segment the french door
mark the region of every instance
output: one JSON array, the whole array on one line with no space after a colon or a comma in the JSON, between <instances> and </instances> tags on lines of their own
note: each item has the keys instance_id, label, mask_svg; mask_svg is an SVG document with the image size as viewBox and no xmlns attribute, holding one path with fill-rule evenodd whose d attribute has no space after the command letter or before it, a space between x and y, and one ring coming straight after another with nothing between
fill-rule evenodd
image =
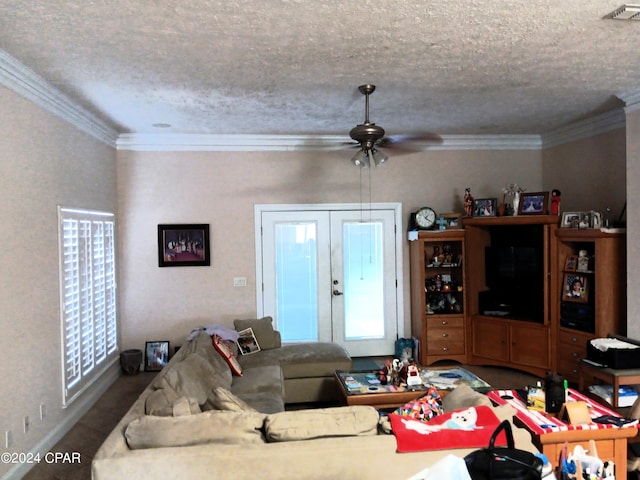
<instances>
[{"instance_id":1,"label":"french door","mask_svg":"<svg viewBox=\"0 0 640 480\"><path fill-rule=\"evenodd\" d=\"M258 271L257 277L263 288L258 288L258 314L272 315L284 342L309 341L331 341L344 345L352 356L388 355L394 353L394 343L399 334L398 321L401 302L401 291L397 286L400 258L400 249L395 227L399 208L359 209L319 208L305 210L303 206L293 209L268 210L269 206L263 206L255 212L259 214Z\"/></svg>"}]
</instances>

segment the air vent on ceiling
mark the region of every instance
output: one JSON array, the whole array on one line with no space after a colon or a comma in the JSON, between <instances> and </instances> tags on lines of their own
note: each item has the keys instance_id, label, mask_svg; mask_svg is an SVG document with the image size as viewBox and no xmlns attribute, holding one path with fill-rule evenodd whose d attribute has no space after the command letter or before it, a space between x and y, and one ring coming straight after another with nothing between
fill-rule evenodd
<instances>
[{"instance_id":1,"label":"air vent on ceiling","mask_svg":"<svg viewBox=\"0 0 640 480\"><path fill-rule=\"evenodd\" d=\"M604 18L608 19L625 20L640 20L640 4L625 4L620 7L604 17Z\"/></svg>"}]
</instances>

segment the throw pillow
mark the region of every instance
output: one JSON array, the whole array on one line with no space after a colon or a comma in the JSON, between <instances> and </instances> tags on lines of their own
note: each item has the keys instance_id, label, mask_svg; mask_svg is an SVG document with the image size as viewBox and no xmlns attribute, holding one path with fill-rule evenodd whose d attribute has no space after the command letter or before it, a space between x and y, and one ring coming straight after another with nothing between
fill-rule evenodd
<instances>
[{"instance_id":1,"label":"throw pillow","mask_svg":"<svg viewBox=\"0 0 640 480\"><path fill-rule=\"evenodd\" d=\"M255 412L256 410L250 406L244 401L225 388L219 387L215 387L212 391L208 398L206 406L211 406L213 409L239 412L246 411L250 411Z\"/></svg>"},{"instance_id":2,"label":"throw pillow","mask_svg":"<svg viewBox=\"0 0 640 480\"><path fill-rule=\"evenodd\" d=\"M173 447L206 444L210 443L227 444L257 444L265 442L261 431L265 415L251 412L233 412L211 411L194 415L170 417L143 416L129 423L125 431L125 436L130 449Z\"/></svg>"},{"instance_id":3,"label":"throw pillow","mask_svg":"<svg viewBox=\"0 0 640 480\"><path fill-rule=\"evenodd\" d=\"M214 347L219 353L227 362L230 368L234 375L238 376L242 376L242 368L235 357L231 348L226 341L222 340L219 336L214 334L212 338L212 342Z\"/></svg>"},{"instance_id":4,"label":"throw pillow","mask_svg":"<svg viewBox=\"0 0 640 480\"><path fill-rule=\"evenodd\" d=\"M399 453L457 448L479 448L487 446L493 433L501 421L491 408L487 406L477 406L436 416L428 422L424 422L393 414L389 415L393 432L397 442L397 452ZM506 446L506 437L503 431L498 435L495 446Z\"/></svg>"},{"instance_id":5,"label":"throw pillow","mask_svg":"<svg viewBox=\"0 0 640 480\"><path fill-rule=\"evenodd\" d=\"M378 426L379 414L372 406L351 406L349 407L338 407L319 409L280 412L267 416L264 425L267 442L297 441L317 438L368 435L376 435Z\"/></svg>"},{"instance_id":6,"label":"throw pillow","mask_svg":"<svg viewBox=\"0 0 640 480\"><path fill-rule=\"evenodd\" d=\"M272 317L268 316L260 319L248 319L244 320L238 319L234 320L234 326L237 331L241 331L246 329L251 328L259 345L261 350L267 350L281 347L278 343L278 339L273 328Z\"/></svg>"}]
</instances>

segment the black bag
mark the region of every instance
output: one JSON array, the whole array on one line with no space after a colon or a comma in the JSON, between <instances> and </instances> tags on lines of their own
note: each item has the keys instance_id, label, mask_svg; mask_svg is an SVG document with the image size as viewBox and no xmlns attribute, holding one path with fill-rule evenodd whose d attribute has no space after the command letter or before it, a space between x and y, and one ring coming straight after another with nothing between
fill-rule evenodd
<instances>
[{"instance_id":1,"label":"black bag","mask_svg":"<svg viewBox=\"0 0 640 480\"><path fill-rule=\"evenodd\" d=\"M468 472L473 480L537 480L541 479L543 465L542 460L530 452L514 448L513 434L510 422L506 420L500 424L491 437L489 447L472 452L465 457ZM495 447L494 443L499 434L504 429L506 434L508 447Z\"/></svg>"}]
</instances>

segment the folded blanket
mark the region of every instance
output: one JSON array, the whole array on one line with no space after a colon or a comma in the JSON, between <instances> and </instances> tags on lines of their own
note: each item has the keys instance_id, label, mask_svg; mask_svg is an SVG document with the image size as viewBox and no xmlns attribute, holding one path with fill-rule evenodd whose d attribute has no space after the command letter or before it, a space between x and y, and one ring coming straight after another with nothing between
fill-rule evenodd
<instances>
[{"instance_id":1,"label":"folded blanket","mask_svg":"<svg viewBox=\"0 0 640 480\"><path fill-rule=\"evenodd\" d=\"M393 432L397 442L397 451L400 453L431 450L441 450L455 448L480 448L488 446L491 436L500 423L500 420L489 406L478 406L459 410L436 416L427 422L417 420L395 414L389 415ZM504 431L498 435L495 446L503 446L507 444Z\"/></svg>"}]
</instances>

